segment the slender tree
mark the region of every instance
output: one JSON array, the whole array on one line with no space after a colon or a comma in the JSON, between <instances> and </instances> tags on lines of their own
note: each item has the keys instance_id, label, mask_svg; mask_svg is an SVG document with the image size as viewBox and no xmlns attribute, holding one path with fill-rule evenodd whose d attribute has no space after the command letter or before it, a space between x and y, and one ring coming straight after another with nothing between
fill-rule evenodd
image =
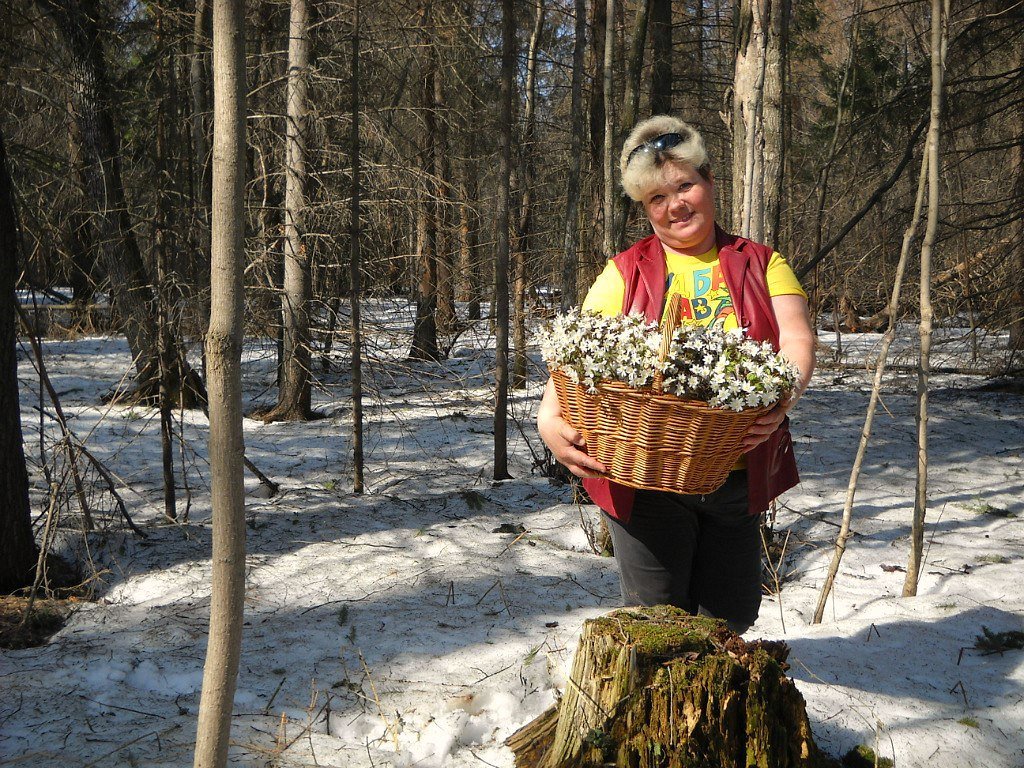
<instances>
[{"instance_id":1,"label":"slender tree","mask_svg":"<svg viewBox=\"0 0 1024 768\"><path fill-rule=\"evenodd\" d=\"M354 0L351 72L352 106L351 137L352 183L350 217L350 285L351 307L351 374L353 453L353 491L360 495L364 490L363 417L362 406L362 370L361 363L362 341L361 310L362 270L360 245L361 231L360 208L361 187L360 172L360 127L359 68L360 46L360 0Z\"/></svg>"},{"instance_id":2,"label":"slender tree","mask_svg":"<svg viewBox=\"0 0 1024 768\"><path fill-rule=\"evenodd\" d=\"M285 219L284 224L284 285L282 295L283 349L278 404L266 419L305 420L311 417L311 349L310 342L311 265L309 252L305 239L307 195L308 88L310 59L309 10L308 0L290 0L287 94Z\"/></svg>"},{"instance_id":3,"label":"slender tree","mask_svg":"<svg viewBox=\"0 0 1024 768\"><path fill-rule=\"evenodd\" d=\"M23 448L17 367L16 303L15 286L18 274L18 258L19 230L4 140L0 133L0 595L31 584L37 553L31 526L28 478Z\"/></svg>"},{"instance_id":4,"label":"slender tree","mask_svg":"<svg viewBox=\"0 0 1024 768\"><path fill-rule=\"evenodd\" d=\"M494 425L494 480L509 479L507 444L507 408L509 376L508 354L509 346L509 273L511 202L510 178L511 174L512 110L516 48L516 31L513 0L502 0L502 42L501 75L499 93L499 154L496 222L497 234L495 273L496 367Z\"/></svg>"},{"instance_id":5,"label":"slender tree","mask_svg":"<svg viewBox=\"0 0 1024 768\"><path fill-rule=\"evenodd\" d=\"M527 315L526 304L527 282L527 263L532 257L535 218L533 190L536 180L536 171L534 157L536 133L537 79L539 44L544 25L545 9L544 0L538 0L534 17L534 22L527 50L527 66L522 133L519 149L519 161L516 175L520 188L519 213L517 217L515 246L513 254L514 272L513 288L514 312L513 345L514 353L510 385L515 389L524 386L527 380Z\"/></svg>"},{"instance_id":6,"label":"slender tree","mask_svg":"<svg viewBox=\"0 0 1024 768\"><path fill-rule=\"evenodd\" d=\"M927 148L928 158L928 208L926 228L921 250L920 289L919 360L917 394L917 474L911 536L911 550L903 590L903 596L917 595L919 574L923 563L924 527L927 506L928 452L928 416L930 361L933 319L931 274L933 256L939 225L939 201L941 114L945 60L947 22L949 11L949 0L931 0L931 101Z\"/></svg>"},{"instance_id":7,"label":"slender tree","mask_svg":"<svg viewBox=\"0 0 1024 768\"><path fill-rule=\"evenodd\" d=\"M245 95L244 4L241 0L213 0L214 119L211 254L212 311L206 344L210 401L209 447L213 522L212 585L209 632L196 739L195 768L222 768L226 765L232 712L241 648L245 582L245 520L241 394L241 359L244 293L243 285L244 241Z\"/></svg>"},{"instance_id":8,"label":"slender tree","mask_svg":"<svg viewBox=\"0 0 1024 768\"><path fill-rule=\"evenodd\" d=\"M564 312L577 303L579 261L578 251L579 233L579 199L581 195L581 164L585 127L585 117L583 107L583 87L586 41L586 9L584 0L575 0L574 5L575 12L573 66L571 78L571 131L569 165L566 187L566 213L564 223L564 245L562 263L561 308Z\"/></svg>"},{"instance_id":9,"label":"slender tree","mask_svg":"<svg viewBox=\"0 0 1024 768\"><path fill-rule=\"evenodd\" d=\"M436 67L431 39L433 20L433 0L421 0L418 11L420 46L419 70L420 78L418 93L423 121L420 160L423 182L417 186L417 284L416 309L410 358L421 360L439 360L441 356L437 341L437 287L438 283L437 234L437 195L435 190L431 190L426 180L435 178L433 173L437 138L436 113L434 109Z\"/></svg>"},{"instance_id":10,"label":"slender tree","mask_svg":"<svg viewBox=\"0 0 1024 768\"><path fill-rule=\"evenodd\" d=\"M614 141L615 137L614 106L614 80L613 76L614 56L615 0L606 0L606 16L603 71L603 94L604 116L602 168L603 166L603 221L604 225L603 254L605 259L610 259L615 255L617 245L614 226L616 194L614 180Z\"/></svg>"}]
</instances>

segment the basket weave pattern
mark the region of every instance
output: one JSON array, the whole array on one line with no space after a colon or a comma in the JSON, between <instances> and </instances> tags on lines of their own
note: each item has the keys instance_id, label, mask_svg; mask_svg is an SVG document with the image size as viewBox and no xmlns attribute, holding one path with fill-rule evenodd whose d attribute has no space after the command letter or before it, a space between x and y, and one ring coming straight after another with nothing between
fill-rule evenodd
<instances>
[{"instance_id":1,"label":"basket weave pattern","mask_svg":"<svg viewBox=\"0 0 1024 768\"><path fill-rule=\"evenodd\" d=\"M635 488L689 494L711 493L722 485L742 453L740 443L752 423L772 406L737 411L712 407L701 401L684 399L661 391L661 373L656 373L652 387L636 389L617 382L604 382L597 385L597 394L592 394L556 368L551 373L563 418L584 435L589 453L608 468L610 479ZM680 296L672 295L662 325L662 342L659 354L659 371L667 356L673 334L680 321Z\"/></svg>"},{"instance_id":2,"label":"basket weave pattern","mask_svg":"<svg viewBox=\"0 0 1024 768\"><path fill-rule=\"evenodd\" d=\"M740 442L754 420L769 408L758 408L741 411L713 408L702 402L682 399L674 395L658 393L651 389L635 389L613 382L600 384L595 396L556 369L552 376L563 417L586 438L589 453L608 467L611 480L636 488L690 494L710 493L722 485L742 453Z\"/></svg>"}]
</instances>

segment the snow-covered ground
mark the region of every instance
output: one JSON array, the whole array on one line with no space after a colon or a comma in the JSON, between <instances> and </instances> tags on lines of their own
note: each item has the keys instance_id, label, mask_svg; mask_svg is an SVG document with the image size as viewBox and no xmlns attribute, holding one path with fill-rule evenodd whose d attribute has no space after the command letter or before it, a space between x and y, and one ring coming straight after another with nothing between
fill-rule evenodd
<instances>
[{"instance_id":1,"label":"snow-covered ground","mask_svg":"<svg viewBox=\"0 0 1024 768\"><path fill-rule=\"evenodd\" d=\"M565 681L582 621L619 605L614 561L593 554L586 533L595 520L592 508L574 505L565 486L552 485L532 468L540 447L531 421L543 381L538 365L527 388L513 396L509 444L512 481L491 482L491 353L486 338L467 333L443 364L403 362L405 315L373 337L366 407L367 494L351 495L350 419L347 376L324 373L314 399L326 418L307 424L245 422L248 457L283 488L269 499L249 476L246 625L232 736L232 763L258 766L512 766L504 739L551 704ZM981 378L936 375L931 396L931 463L925 564L918 598L901 598L915 479L915 379L902 372L888 377L857 499L854 531L822 625L809 625L831 554L871 381L863 370L823 368L793 416L803 484L781 499L776 529L788 533L781 598L767 597L750 636L784 640L819 743L833 755L867 743L902 768L1018 768L1024 764L1024 650L985 656L972 646L982 631L1024 630L1024 599L1019 586L1024 543L1024 398L981 389ZM138 539L118 523L105 494L93 495L100 531L89 538L89 554L102 569L97 603L84 603L45 647L0 653L0 764L27 766L190 766L208 621L211 536L205 418L184 414L185 448L174 457L188 466L190 521L181 525L163 525L158 423L147 409L101 406L98 399L128 368L127 351L118 339L88 338L46 344L47 363L74 430L119 479L119 491L148 538ZM244 375L249 403L268 403L274 395L271 347L250 344ZM20 368L28 453L38 458L38 384L27 355ZM844 350L855 359L871 358L877 335L843 337ZM962 363L970 347L952 333L936 364Z\"/></svg>"}]
</instances>

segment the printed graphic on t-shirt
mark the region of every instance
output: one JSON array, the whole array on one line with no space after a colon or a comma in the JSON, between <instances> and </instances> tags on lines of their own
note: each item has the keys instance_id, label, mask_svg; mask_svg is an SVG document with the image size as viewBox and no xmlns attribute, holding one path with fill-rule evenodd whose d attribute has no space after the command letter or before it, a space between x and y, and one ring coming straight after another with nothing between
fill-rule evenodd
<instances>
[{"instance_id":1,"label":"printed graphic on t-shirt","mask_svg":"<svg viewBox=\"0 0 1024 768\"><path fill-rule=\"evenodd\" d=\"M681 294L681 316L683 321L714 327L724 328L727 319L734 314L733 304L719 264L716 260L713 264L695 269L683 269L681 273L669 272L666 282L666 297L674 293Z\"/></svg>"}]
</instances>

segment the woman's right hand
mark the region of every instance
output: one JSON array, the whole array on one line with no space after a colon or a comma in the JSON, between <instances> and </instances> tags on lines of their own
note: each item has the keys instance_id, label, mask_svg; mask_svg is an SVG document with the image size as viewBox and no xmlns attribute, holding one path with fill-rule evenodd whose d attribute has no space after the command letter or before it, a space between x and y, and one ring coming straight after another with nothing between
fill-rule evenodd
<instances>
[{"instance_id":1,"label":"woman's right hand","mask_svg":"<svg viewBox=\"0 0 1024 768\"><path fill-rule=\"evenodd\" d=\"M583 435L562 418L553 383L549 378L538 412L537 423L540 436L558 462L562 464L573 474L582 478L595 478L603 476L607 471L604 465L586 453L586 442Z\"/></svg>"}]
</instances>

